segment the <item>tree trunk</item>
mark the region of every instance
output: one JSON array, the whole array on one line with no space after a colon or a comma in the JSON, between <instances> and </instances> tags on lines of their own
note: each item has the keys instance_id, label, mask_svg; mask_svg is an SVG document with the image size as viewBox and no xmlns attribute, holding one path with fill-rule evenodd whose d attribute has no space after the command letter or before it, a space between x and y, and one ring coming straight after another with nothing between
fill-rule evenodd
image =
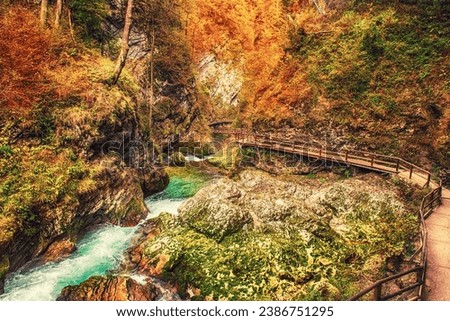
<instances>
[{"instance_id":1,"label":"tree trunk","mask_svg":"<svg viewBox=\"0 0 450 321\"><path fill-rule=\"evenodd\" d=\"M43 27L44 27L45 29L47 20L48 6L48 0L42 0L41 3L40 18L40 22L42 26Z\"/></svg>"},{"instance_id":2,"label":"tree trunk","mask_svg":"<svg viewBox=\"0 0 450 321\"><path fill-rule=\"evenodd\" d=\"M74 31L72 21L72 16L70 6L67 11L68 13L68 21L70 33L73 41L76 42L75 34Z\"/></svg>"},{"instance_id":3,"label":"tree trunk","mask_svg":"<svg viewBox=\"0 0 450 321\"><path fill-rule=\"evenodd\" d=\"M59 31L61 18L63 5L63 0L57 0L56 4L55 15L55 29Z\"/></svg>"},{"instance_id":4,"label":"tree trunk","mask_svg":"<svg viewBox=\"0 0 450 321\"><path fill-rule=\"evenodd\" d=\"M152 118L154 106L155 97L154 96L154 63L155 43L155 30L153 29L151 33L151 50L150 71L150 92L149 113L149 130L151 136L152 134Z\"/></svg>"},{"instance_id":5,"label":"tree trunk","mask_svg":"<svg viewBox=\"0 0 450 321\"><path fill-rule=\"evenodd\" d=\"M129 39L132 21L133 0L128 0L126 12L124 29L122 39L122 44L121 51L118 58L117 63L112 80L112 84L117 84L119 78L124 67L126 63L127 56L129 51Z\"/></svg>"},{"instance_id":6,"label":"tree trunk","mask_svg":"<svg viewBox=\"0 0 450 321\"><path fill-rule=\"evenodd\" d=\"M313 4L316 6L317 10L321 15L325 14L326 3L327 5L326 1L312 0Z\"/></svg>"}]
</instances>

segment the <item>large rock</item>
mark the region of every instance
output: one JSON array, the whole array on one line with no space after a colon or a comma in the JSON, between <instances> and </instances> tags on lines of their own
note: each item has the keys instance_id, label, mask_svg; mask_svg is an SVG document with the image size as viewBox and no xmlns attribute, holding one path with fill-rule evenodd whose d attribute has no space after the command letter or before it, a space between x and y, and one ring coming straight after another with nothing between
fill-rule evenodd
<instances>
[{"instance_id":1,"label":"large rock","mask_svg":"<svg viewBox=\"0 0 450 321\"><path fill-rule=\"evenodd\" d=\"M215 184L202 190L194 197L183 204L179 210L181 220L194 229L220 241L225 236L240 230L248 223L252 221L251 217L248 212L243 209L243 195L234 182L226 180L221 180Z\"/></svg>"},{"instance_id":2,"label":"large rock","mask_svg":"<svg viewBox=\"0 0 450 321\"><path fill-rule=\"evenodd\" d=\"M181 221L197 231L219 241L226 236L239 231L244 227L257 230L277 229L282 221L286 221L289 217L309 226L310 230L318 230L325 227L320 218L311 211L306 209L304 202L309 193L306 189L302 189L300 185L290 182L279 180L268 174L251 169L240 174L238 182L227 178L221 179L203 189L180 207L179 212Z\"/></svg>"},{"instance_id":3,"label":"large rock","mask_svg":"<svg viewBox=\"0 0 450 321\"><path fill-rule=\"evenodd\" d=\"M374 174L346 179L321 176L313 180L296 176L275 177L261 171L245 170L233 179L222 178L204 188L180 207L178 217L167 215L153 222L153 228L129 254L129 267L141 273L154 276L178 285L180 292L189 297L220 300L338 300L348 298L378 278L386 275L386 266L391 258L405 256L417 233L417 219L406 203L401 200L398 188L393 184Z\"/></svg>"},{"instance_id":4,"label":"large rock","mask_svg":"<svg viewBox=\"0 0 450 321\"><path fill-rule=\"evenodd\" d=\"M75 251L77 247L73 241L67 238L64 239L55 241L46 249L44 254L43 254L42 258L44 262L55 261L59 260L67 256Z\"/></svg>"},{"instance_id":5,"label":"large rock","mask_svg":"<svg viewBox=\"0 0 450 321\"><path fill-rule=\"evenodd\" d=\"M60 301L153 301L160 295L159 291L149 282L142 284L129 277L121 277L115 276L113 277L92 277L78 286L69 286L64 288L57 300Z\"/></svg>"}]
</instances>

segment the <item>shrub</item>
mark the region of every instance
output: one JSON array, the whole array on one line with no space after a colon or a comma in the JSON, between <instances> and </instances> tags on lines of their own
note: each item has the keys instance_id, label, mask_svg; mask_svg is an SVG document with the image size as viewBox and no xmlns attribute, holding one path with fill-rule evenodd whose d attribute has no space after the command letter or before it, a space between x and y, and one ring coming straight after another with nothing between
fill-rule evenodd
<instances>
[{"instance_id":1,"label":"shrub","mask_svg":"<svg viewBox=\"0 0 450 321\"><path fill-rule=\"evenodd\" d=\"M51 59L51 55L49 52L51 45L51 38L49 34L40 28L39 22L31 12L22 8L14 8L0 18L0 50L1 54L0 61L0 100L0 114L6 113L22 114L27 113L41 98L49 89L45 79L45 71Z\"/></svg>"}]
</instances>

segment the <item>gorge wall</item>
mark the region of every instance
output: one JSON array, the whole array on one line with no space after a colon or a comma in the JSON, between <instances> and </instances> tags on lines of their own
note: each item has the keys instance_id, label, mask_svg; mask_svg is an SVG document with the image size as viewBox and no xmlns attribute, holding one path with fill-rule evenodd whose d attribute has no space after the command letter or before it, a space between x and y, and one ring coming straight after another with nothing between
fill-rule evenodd
<instances>
[{"instance_id":1,"label":"gorge wall","mask_svg":"<svg viewBox=\"0 0 450 321\"><path fill-rule=\"evenodd\" d=\"M2 57L0 68L5 72L1 79L2 88L0 118L0 292L5 275L16 270L34 258L44 255L44 259L55 259L74 250L77 239L88 227L105 222L127 226L135 225L148 214L148 210L144 203L144 197L161 190L168 184L168 178L161 166L157 164L158 150L157 145L150 142L147 128L143 125L148 116L141 110L142 102L141 87L129 73L125 72L117 86L110 86L106 80L114 68L114 62L88 45L71 41L66 33L59 37L50 30L42 30L32 7L19 7L11 6L1 11L1 24L3 32L0 38Z\"/></svg>"},{"instance_id":2,"label":"gorge wall","mask_svg":"<svg viewBox=\"0 0 450 321\"><path fill-rule=\"evenodd\" d=\"M187 32L194 61L202 67L208 57L214 57L215 66L227 66L223 68L208 68L209 75L205 76L204 68L200 68L201 89L213 98L217 117L236 119L236 123L260 130L282 132L288 136L294 136L326 142L332 147L351 147L392 154L400 153L409 160L431 167L448 168L450 143L449 75L448 26L450 7L447 1L415 1L411 0L381 1L319 1L320 11L312 1L302 0L243 1L223 0L219 1L191 1L186 18Z\"/></svg>"}]
</instances>

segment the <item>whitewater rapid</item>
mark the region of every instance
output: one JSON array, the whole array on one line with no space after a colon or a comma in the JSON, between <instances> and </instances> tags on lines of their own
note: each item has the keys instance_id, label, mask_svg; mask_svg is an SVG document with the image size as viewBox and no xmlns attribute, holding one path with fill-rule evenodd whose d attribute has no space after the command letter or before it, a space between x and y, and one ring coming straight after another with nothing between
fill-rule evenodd
<instances>
[{"instance_id":1,"label":"whitewater rapid","mask_svg":"<svg viewBox=\"0 0 450 321\"><path fill-rule=\"evenodd\" d=\"M119 265L126 249L130 246L130 242L139 227L122 227L110 225L104 225L96 230L86 234L77 246L77 251L61 261L57 262L52 262L37 266L28 270L23 269L9 275L6 280L4 294L0 296L0 300L29 301L49 301L57 298L64 287L79 284L94 275L105 275L108 271L116 269ZM157 199L152 198L146 202L150 212L146 220L159 216L163 211L177 215L177 211L183 200Z\"/></svg>"}]
</instances>

